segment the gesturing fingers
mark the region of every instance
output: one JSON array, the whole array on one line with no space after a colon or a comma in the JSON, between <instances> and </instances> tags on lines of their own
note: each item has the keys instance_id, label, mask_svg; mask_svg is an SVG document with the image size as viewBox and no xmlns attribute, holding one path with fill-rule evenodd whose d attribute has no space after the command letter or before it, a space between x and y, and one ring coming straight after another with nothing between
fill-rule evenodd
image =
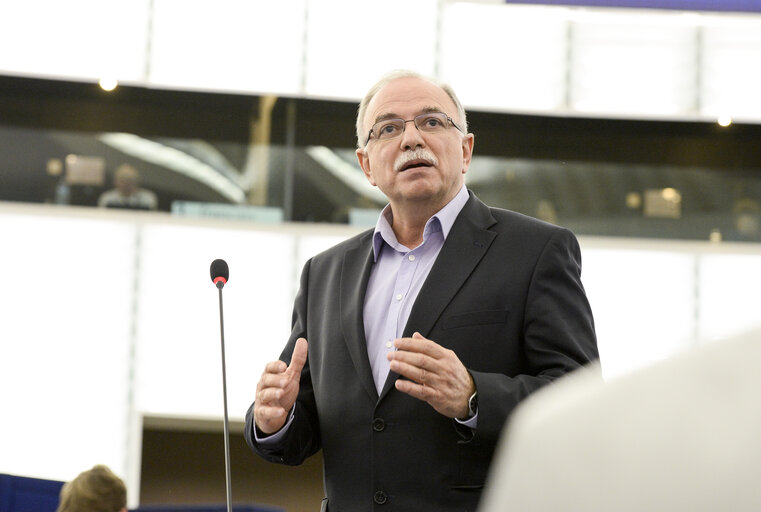
<instances>
[{"instance_id":1,"label":"gesturing fingers","mask_svg":"<svg viewBox=\"0 0 761 512\"><path fill-rule=\"evenodd\" d=\"M410 338L400 338L394 341L395 349L406 352L425 355L435 359L442 358L445 354L446 350L438 344L431 340L427 339L420 334L416 332Z\"/></svg>"},{"instance_id":2,"label":"gesturing fingers","mask_svg":"<svg viewBox=\"0 0 761 512\"><path fill-rule=\"evenodd\" d=\"M268 363L257 385L254 413L257 426L265 433L271 433L281 428L284 423L288 412L292 407L298 395L300 375L307 358L307 342L303 337L296 342L289 366L282 361L275 361Z\"/></svg>"},{"instance_id":3,"label":"gesturing fingers","mask_svg":"<svg viewBox=\"0 0 761 512\"><path fill-rule=\"evenodd\" d=\"M300 378L300 374L306 362L308 350L307 347L307 342L305 338L299 338L296 343L291 359L291 363L288 367L287 372L290 378Z\"/></svg>"},{"instance_id":4,"label":"gesturing fingers","mask_svg":"<svg viewBox=\"0 0 761 512\"><path fill-rule=\"evenodd\" d=\"M390 352L387 357L390 361L390 369L420 384L434 385L446 372L446 350L434 342L423 338L419 333L415 333L412 338L400 338L395 341L396 351Z\"/></svg>"},{"instance_id":5,"label":"gesturing fingers","mask_svg":"<svg viewBox=\"0 0 761 512\"><path fill-rule=\"evenodd\" d=\"M450 417L458 417L467 406L467 400L474 388L472 378L465 367L454 352L439 345L431 340L422 337L419 333L415 333L412 338L402 338L395 341L397 351L389 353L390 369L409 380L398 379L395 384L396 389L428 403L440 413Z\"/></svg>"}]
</instances>

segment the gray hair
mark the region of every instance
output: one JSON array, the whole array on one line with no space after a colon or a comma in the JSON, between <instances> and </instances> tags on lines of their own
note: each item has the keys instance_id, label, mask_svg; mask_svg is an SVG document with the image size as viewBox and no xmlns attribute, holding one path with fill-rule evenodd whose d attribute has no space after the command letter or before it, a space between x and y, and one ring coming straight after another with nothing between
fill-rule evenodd
<instances>
[{"instance_id":1,"label":"gray hair","mask_svg":"<svg viewBox=\"0 0 761 512\"><path fill-rule=\"evenodd\" d=\"M417 78L428 81L442 89L450 98L456 107L459 120L459 127L464 133L468 133L466 113L460 101L451 86L438 80L410 70L395 70L386 74L370 88L359 104L356 123L357 148L364 148L364 139L367 135L363 128L364 120L368 104L377 93L386 85L395 80L403 78Z\"/></svg>"}]
</instances>

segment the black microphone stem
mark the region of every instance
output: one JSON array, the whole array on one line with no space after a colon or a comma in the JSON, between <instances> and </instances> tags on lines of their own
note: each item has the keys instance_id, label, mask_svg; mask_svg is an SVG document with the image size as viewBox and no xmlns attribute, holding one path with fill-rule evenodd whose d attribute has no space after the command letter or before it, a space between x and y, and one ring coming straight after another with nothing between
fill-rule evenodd
<instances>
[{"instance_id":1,"label":"black microphone stem","mask_svg":"<svg viewBox=\"0 0 761 512\"><path fill-rule=\"evenodd\" d=\"M222 369L223 396L224 410L224 442L226 470L226 496L227 512L232 512L231 479L230 449L229 444L229 425L227 399L226 376L225 351L224 336L223 310L222 289L225 283L220 281L216 283L219 293L220 321L221 347Z\"/></svg>"}]
</instances>

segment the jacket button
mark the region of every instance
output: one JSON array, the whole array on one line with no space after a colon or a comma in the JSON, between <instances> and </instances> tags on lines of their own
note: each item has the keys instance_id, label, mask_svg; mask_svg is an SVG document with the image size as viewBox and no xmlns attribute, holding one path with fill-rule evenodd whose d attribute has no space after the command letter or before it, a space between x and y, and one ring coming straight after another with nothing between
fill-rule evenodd
<instances>
[{"instance_id":1,"label":"jacket button","mask_svg":"<svg viewBox=\"0 0 761 512\"><path fill-rule=\"evenodd\" d=\"M385 504L387 500L387 494L382 491L376 491L374 495L373 499L376 504L381 505Z\"/></svg>"},{"instance_id":2,"label":"jacket button","mask_svg":"<svg viewBox=\"0 0 761 512\"><path fill-rule=\"evenodd\" d=\"M372 427L374 431L379 432L383 431L385 428L385 423L383 419L381 418L375 418L372 423Z\"/></svg>"}]
</instances>

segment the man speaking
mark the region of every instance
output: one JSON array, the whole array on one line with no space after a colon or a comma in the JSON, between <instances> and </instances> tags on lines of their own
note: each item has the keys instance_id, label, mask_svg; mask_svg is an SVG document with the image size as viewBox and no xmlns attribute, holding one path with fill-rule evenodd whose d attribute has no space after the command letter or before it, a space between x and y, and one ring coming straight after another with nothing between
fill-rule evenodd
<instances>
[{"instance_id":1,"label":"man speaking","mask_svg":"<svg viewBox=\"0 0 761 512\"><path fill-rule=\"evenodd\" d=\"M375 227L310 259L304 268L294 307L292 332L279 361L268 363L257 386L255 401L246 414L246 440L254 451L269 461L294 465L323 449L325 493L323 508L332 512L395 511L475 511L502 427L516 404L538 388L598 357L592 314L580 278L580 250L574 235L567 230L513 212L487 207L463 185L474 147L474 134L468 133L465 110L450 87L406 70L388 74L372 87L359 106L357 121L358 161L370 184L379 188L390 200Z\"/></svg>"}]
</instances>

